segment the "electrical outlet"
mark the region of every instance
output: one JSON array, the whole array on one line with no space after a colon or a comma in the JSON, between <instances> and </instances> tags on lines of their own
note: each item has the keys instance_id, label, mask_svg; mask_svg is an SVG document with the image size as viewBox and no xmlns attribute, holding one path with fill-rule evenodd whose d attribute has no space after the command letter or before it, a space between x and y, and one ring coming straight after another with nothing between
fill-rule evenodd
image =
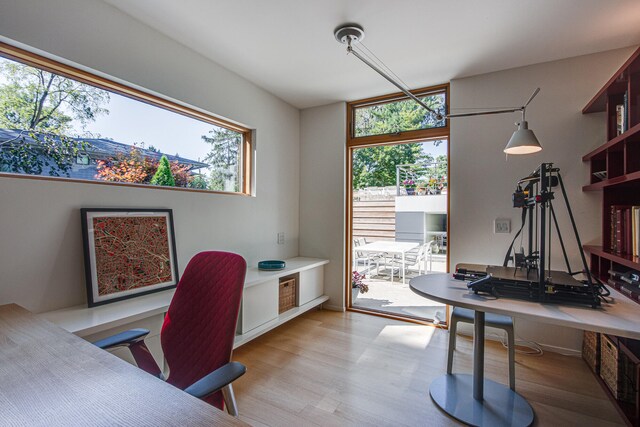
<instances>
[{"instance_id":1,"label":"electrical outlet","mask_svg":"<svg viewBox=\"0 0 640 427\"><path fill-rule=\"evenodd\" d=\"M281 245L285 244L285 233L283 232L278 232L277 237L277 242L280 246Z\"/></svg>"},{"instance_id":2,"label":"electrical outlet","mask_svg":"<svg viewBox=\"0 0 640 427\"><path fill-rule=\"evenodd\" d=\"M510 233L511 231L511 226L510 219L495 219L494 224L494 233Z\"/></svg>"}]
</instances>

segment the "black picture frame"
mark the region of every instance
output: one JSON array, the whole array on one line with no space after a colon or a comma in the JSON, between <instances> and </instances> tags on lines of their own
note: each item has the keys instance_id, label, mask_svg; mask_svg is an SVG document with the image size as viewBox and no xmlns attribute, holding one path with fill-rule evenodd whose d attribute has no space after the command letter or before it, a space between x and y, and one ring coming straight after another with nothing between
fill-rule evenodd
<instances>
[{"instance_id":1,"label":"black picture frame","mask_svg":"<svg viewBox=\"0 0 640 427\"><path fill-rule=\"evenodd\" d=\"M138 208L80 208L83 240L85 276L88 307L94 307L166 290L177 287L179 275L175 242L175 235L172 210L163 208L142 209ZM149 284L133 286L134 274L143 276L152 272ZM150 243L157 244L152 248L137 252L136 244L144 245ZM95 226L99 227L98 235L102 242L107 242L108 247L96 244L96 231ZM128 233L126 241L120 240L116 233ZM146 238L141 234L151 230L151 238ZM109 262L105 260L112 256L117 257ZM143 229L149 225L154 226L148 230ZM151 261L145 258L151 253ZM155 225L153 219L158 220ZM98 279L99 269L101 277Z\"/></svg>"}]
</instances>

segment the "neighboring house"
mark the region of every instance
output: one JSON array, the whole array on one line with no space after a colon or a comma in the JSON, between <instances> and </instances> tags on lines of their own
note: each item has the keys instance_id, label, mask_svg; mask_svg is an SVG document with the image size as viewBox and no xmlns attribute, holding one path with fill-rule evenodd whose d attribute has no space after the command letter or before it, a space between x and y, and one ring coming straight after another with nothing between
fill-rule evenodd
<instances>
[{"instance_id":1,"label":"neighboring house","mask_svg":"<svg viewBox=\"0 0 640 427\"><path fill-rule=\"evenodd\" d=\"M97 173L97 162L100 160L108 160L113 158L118 154L124 154L129 153L134 146L102 138L72 138L78 141L87 143L88 147L83 153L79 154L69 173L69 178L85 179L94 180ZM208 164L182 157L154 151L138 147L134 147L145 157L152 159L159 160L163 154L167 157L170 162L177 162L183 165L188 165L191 171L195 173L198 169L202 169L210 167ZM0 148L1 150L4 142L36 144L36 141L29 135L29 131L13 129L0 129ZM47 167L42 171L42 175L49 175Z\"/></svg>"}]
</instances>

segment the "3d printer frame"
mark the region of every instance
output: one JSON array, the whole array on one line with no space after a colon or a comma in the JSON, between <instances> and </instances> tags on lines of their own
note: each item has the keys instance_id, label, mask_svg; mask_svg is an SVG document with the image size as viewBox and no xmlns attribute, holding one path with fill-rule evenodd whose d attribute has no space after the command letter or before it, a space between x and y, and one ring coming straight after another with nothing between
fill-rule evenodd
<instances>
[{"instance_id":1,"label":"3d printer frame","mask_svg":"<svg viewBox=\"0 0 640 427\"><path fill-rule=\"evenodd\" d=\"M552 163L542 163L534 172L518 181L516 190L513 195L513 207L522 209L522 226L514 238L506 254L503 267L488 267L486 272L475 272L471 271L457 272L456 277L473 280L467 286L476 293L481 292L495 295L547 302L585 304L595 308L599 306L603 296L608 293L602 283L597 283L589 270L576 224L559 168L554 167ZM553 204L554 196L553 188L559 186L563 197L580 255L583 267L581 271L572 271L566 249ZM567 273L550 270L552 223L556 231L566 266ZM513 246L524 227L528 223L528 253L525 257L523 253L511 255ZM508 262L514 260L513 277L506 274ZM586 281L579 281L572 277L582 272L586 277ZM526 268L527 272L525 277L516 274L520 268ZM536 279L529 279L529 270L536 270Z\"/></svg>"}]
</instances>

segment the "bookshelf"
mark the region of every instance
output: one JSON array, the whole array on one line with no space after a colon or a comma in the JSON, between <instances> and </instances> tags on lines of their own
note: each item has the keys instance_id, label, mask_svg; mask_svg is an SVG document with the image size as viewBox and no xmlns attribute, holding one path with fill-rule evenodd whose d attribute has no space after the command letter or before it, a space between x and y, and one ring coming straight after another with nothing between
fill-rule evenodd
<instances>
[{"instance_id":1,"label":"bookshelf","mask_svg":"<svg viewBox=\"0 0 640 427\"><path fill-rule=\"evenodd\" d=\"M611 206L633 206L640 205L640 47L631 56L582 110L583 114L605 112L607 141L600 146L583 156L582 160L590 164L590 182L583 187L583 191L602 191L602 245L585 245L584 250L590 254L592 271L602 278L606 279L608 270L612 268L640 270L640 258L629 254L612 251L612 227ZM621 133L618 129L619 113L616 108L620 105L625 105L626 127Z\"/></svg>"},{"instance_id":2,"label":"bookshelf","mask_svg":"<svg viewBox=\"0 0 640 427\"><path fill-rule=\"evenodd\" d=\"M640 206L640 48L638 48L624 64L598 92L582 110L583 114L604 113L606 121L606 142L582 157L583 162L588 163L590 168L589 183L583 186L583 191L602 191L602 245L584 245L583 249L589 254L591 271L606 283L611 269L623 272L631 270L640 271L640 258L625 250L614 250L614 246L620 246L620 235L615 232L621 227L621 216L627 206ZM620 339L616 337L609 337L610 342L616 343L617 390L612 390L601 377L599 359L595 370L596 376L618 411L629 426L640 426L640 341ZM624 230L630 219L626 218L622 224ZM598 359L602 356L598 350Z\"/></svg>"}]
</instances>

